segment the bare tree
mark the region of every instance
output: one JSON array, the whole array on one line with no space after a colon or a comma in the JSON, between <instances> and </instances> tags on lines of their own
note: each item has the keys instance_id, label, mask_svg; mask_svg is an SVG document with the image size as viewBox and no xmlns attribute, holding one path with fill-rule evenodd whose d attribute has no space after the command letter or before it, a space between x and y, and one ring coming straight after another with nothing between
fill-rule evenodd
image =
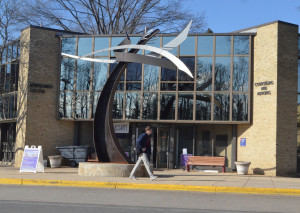
<instances>
[{"instance_id":1,"label":"bare tree","mask_svg":"<svg viewBox=\"0 0 300 213\"><path fill-rule=\"evenodd\" d=\"M14 1L8 0L0 0L0 52L2 55L3 47L4 45L9 42L15 39L14 33L17 25L19 25L19 23L16 18L19 8L18 0Z\"/></svg>"},{"instance_id":2,"label":"bare tree","mask_svg":"<svg viewBox=\"0 0 300 213\"><path fill-rule=\"evenodd\" d=\"M204 13L194 14L184 7L185 0L33 0L28 0L23 2L24 6L20 18L31 24L38 24L43 23L44 26L57 26L65 30L72 31L76 31L84 33L99 34L118 34L127 32L130 33L140 33L144 31L146 25L148 29L159 27L164 32L176 32L182 29L188 21L193 20L193 31L203 32L205 28L205 17Z\"/></svg>"}]
</instances>

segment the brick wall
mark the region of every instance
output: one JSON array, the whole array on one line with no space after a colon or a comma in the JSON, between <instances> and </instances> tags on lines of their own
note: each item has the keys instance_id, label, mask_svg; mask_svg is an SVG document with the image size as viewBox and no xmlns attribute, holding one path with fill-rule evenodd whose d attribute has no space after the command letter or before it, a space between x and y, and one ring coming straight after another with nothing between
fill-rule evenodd
<instances>
[{"instance_id":1,"label":"brick wall","mask_svg":"<svg viewBox=\"0 0 300 213\"><path fill-rule=\"evenodd\" d=\"M253 89L252 102L252 122L248 125L238 125L238 148L237 159L240 161L251 161L250 172L255 174L276 175L291 175L296 173L296 146L297 140L296 117L297 65L297 52L294 51L297 49L297 42L295 38L298 34L298 27L279 22L257 28L257 34L254 38L253 77L252 85ZM257 93L262 91L262 86L255 86L255 83L273 80L274 84L267 86L267 91L271 91L271 95L257 95ZM240 138L246 138L247 142L245 148L239 145Z\"/></svg>"},{"instance_id":2,"label":"brick wall","mask_svg":"<svg viewBox=\"0 0 300 213\"><path fill-rule=\"evenodd\" d=\"M59 70L60 50L59 39L56 35L56 31L34 28L30 27L22 31L21 36L21 51L20 74L18 98L18 115L17 126L16 147L17 151L16 156L16 166L20 166L24 145L43 145L44 160L48 155L59 154L55 147L62 145L72 145L74 141L74 122L63 121L57 120L57 109L59 85ZM29 91L28 82L40 84L52 85L52 88L46 88L44 93L38 93Z\"/></svg>"}]
</instances>

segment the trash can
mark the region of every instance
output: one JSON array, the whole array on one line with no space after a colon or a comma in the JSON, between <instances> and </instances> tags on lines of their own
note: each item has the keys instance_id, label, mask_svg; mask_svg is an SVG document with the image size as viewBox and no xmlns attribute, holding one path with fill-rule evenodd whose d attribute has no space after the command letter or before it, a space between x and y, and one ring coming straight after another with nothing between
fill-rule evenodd
<instances>
[{"instance_id":1,"label":"trash can","mask_svg":"<svg viewBox=\"0 0 300 213\"><path fill-rule=\"evenodd\" d=\"M89 146L58 146L60 147L56 147L60 152L63 157L70 161L70 165L71 167L75 167L78 166L79 162L86 162L88 158Z\"/></svg>"}]
</instances>

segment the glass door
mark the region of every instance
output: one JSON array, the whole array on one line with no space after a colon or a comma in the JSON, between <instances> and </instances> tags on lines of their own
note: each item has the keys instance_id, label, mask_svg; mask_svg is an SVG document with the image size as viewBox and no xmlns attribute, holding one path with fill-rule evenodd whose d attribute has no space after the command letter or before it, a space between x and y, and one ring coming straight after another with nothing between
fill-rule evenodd
<instances>
[{"instance_id":1,"label":"glass door","mask_svg":"<svg viewBox=\"0 0 300 213\"><path fill-rule=\"evenodd\" d=\"M156 160L156 167L159 168L169 168L169 161L170 143L170 128L158 128L158 135L157 146L157 150L156 155L157 153Z\"/></svg>"}]
</instances>

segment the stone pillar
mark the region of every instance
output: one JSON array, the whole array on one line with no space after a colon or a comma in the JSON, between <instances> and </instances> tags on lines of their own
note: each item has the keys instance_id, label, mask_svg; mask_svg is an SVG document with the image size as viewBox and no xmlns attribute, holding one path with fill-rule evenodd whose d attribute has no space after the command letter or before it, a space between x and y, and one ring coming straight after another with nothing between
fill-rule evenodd
<instances>
[{"instance_id":1,"label":"stone pillar","mask_svg":"<svg viewBox=\"0 0 300 213\"><path fill-rule=\"evenodd\" d=\"M251 124L243 125L238 125L237 135L238 137L238 151L237 160L242 161L250 161L251 165L249 171L250 173L270 175L274 176L278 175L282 176L295 174L296 170L296 158L297 128L296 117L297 104L296 100L297 84L297 57L298 35L298 26L280 22L274 22L274 23L263 26L257 28L257 34L254 38L253 70L252 79L252 97ZM240 146L240 138L246 138L246 146ZM270 93L261 93L266 91Z\"/></svg>"},{"instance_id":2,"label":"stone pillar","mask_svg":"<svg viewBox=\"0 0 300 213\"><path fill-rule=\"evenodd\" d=\"M16 127L16 161L15 165L19 167L21 163L23 151L25 145L41 145L43 148L44 160L48 155L57 154L56 146L65 145L72 145L74 140L74 122L70 121L61 121L57 118L59 98L60 60L60 39L56 35L58 31L45 28L35 27L29 27L22 31L20 40L21 46L18 98L17 107L18 105L18 115ZM47 88L42 85L50 85L51 87Z\"/></svg>"}]
</instances>

